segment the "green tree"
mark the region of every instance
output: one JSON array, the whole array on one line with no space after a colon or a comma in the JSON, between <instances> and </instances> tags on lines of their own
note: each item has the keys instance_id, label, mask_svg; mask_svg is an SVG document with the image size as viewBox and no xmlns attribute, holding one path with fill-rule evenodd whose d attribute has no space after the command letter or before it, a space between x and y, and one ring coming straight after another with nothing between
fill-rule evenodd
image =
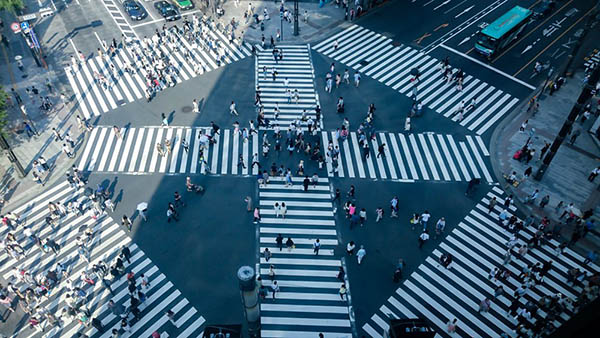
<instances>
[{"instance_id":1,"label":"green tree","mask_svg":"<svg viewBox=\"0 0 600 338\"><path fill-rule=\"evenodd\" d=\"M23 0L0 0L0 10L6 10L14 14L16 13L16 10L24 8L24 4Z\"/></svg>"},{"instance_id":2,"label":"green tree","mask_svg":"<svg viewBox=\"0 0 600 338\"><path fill-rule=\"evenodd\" d=\"M5 92L2 86L0 86L0 133L6 134L5 133L5 129L8 123L8 119L7 110L8 105L7 101L9 100L9 94Z\"/></svg>"}]
</instances>

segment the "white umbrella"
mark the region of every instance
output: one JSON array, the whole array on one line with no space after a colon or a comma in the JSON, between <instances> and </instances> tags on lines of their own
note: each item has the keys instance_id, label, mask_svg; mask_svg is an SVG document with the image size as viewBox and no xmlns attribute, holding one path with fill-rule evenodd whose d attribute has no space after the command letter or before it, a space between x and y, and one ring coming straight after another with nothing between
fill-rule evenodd
<instances>
[{"instance_id":1,"label":"white umbrella","mask_svg":"<svg viewBox=\"0 0 600 338\"><path fill-rule=\"evenodd\" d=\"M21 60L22 58L22 56L20 55L16 55L14 59L17 61Z\"/></svg>"},{"instance_id":2,"label":"white umbrella","mask_svg":"<svg viewBox=\"0 0 600 338\"><path fill-rule=\"evenodd\" d=\"M137 205L137 210L142 211L147 209L148 204L146 202L142 202Z\"/></svg>"}]
</instances>

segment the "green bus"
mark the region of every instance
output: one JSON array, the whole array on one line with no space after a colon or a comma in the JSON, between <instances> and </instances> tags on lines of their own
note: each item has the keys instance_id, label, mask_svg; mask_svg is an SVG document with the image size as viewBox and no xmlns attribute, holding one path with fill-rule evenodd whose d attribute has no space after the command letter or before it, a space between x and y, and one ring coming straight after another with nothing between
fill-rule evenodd
<instances>
[{"instance_id":1,"label":"green bus","mask_svg":"<svg viewBox=\"0 0 600 338\"><path fill-rule=\"evenodd\" d=\"M514 40L515 40L528 24L533 13L531 10L519 6L515 6L496 20L481 30L477 36L477 41L475 44L476 51L486 56L488 59L497 52L503 49Z\"/></svg>"}]
</instances>

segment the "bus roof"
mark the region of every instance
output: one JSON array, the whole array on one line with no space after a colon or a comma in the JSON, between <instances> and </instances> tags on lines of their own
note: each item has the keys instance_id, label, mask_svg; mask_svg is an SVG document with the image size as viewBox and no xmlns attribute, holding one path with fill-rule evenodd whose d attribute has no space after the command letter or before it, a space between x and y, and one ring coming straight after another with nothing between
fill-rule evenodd
<instances>
[{"instance_id":1,"label":"bus roof","mask_svg":"<svg viewBox=\"0 0 600 338\"><path fill-rule=\"evenodd\" d=\"M528 19L532 12L531 10L518 6L516 6L510 10L486 27L480 32L495 39L500 38L518 24L524 20Z\"/></svg>"}]
</instances>

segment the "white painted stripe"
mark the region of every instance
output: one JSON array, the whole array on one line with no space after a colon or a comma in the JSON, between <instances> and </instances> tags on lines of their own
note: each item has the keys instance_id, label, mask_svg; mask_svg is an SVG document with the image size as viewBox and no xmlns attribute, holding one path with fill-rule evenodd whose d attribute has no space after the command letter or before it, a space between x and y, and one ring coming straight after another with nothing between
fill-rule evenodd
<instances>
[{"instance_id":1,"label":"white painted stripe","mask_svg":"<svg viewBox=\"0 0 600 338\"><path fill-rule=\"evenodd\" d=\"M170 156L172 157L174 153L173 154L173 149L174 145L178 142L173 136L174 132L174 128L168 128L166 132L165 141L165 156L161 158L159 172L161 173L165 173L166 171ZM166 140L170 140L171 145L170 147L171 151L170 152L166 146Z\"/></svg>"},{"instance_id":2,"label":"white painted stripe","mask_svg":"<svg viewBox=\"0 0 600 338\"><path fill-rule=\"evenodd\" d=\"M480 174L475 166L473 161L464 142L459 142L461 148L473 175L476 178L481 178Z\"/></svg>"},{"instance_id":3,"label":"white painted stripe","mask_svg":"<svg viewBox=\"0 0 600 338\"><path fill-rule=\"evenodd\" d=\"M217 173L218 158L219 149L221 142L219 134L213 134L213 139L217 142L212 145L212 158L210 163L211 167L210 171L212 172L210 173ZM205 155L207 159L208 157L208 151Z\"/></svg>"},{"instance_id":4,"label":"white painted stripe","mask_svg":"<svg viewBox=\"0 0 600 338\"><path fill-rule=\"evenodd\" d=\"M223 133L223 147L221 165L221 174L227 174L227 172L229 160L228 155L229 157L229 148L230 130L226 129L222 131ZM251 164L246 164L249 165Z\"/></svg>"},{"instance_id":5,"label":"white painted stripe","mask_svg":"<svg viewBox=\"0 0 600 338\"><path fill-rule=\"evenodd\" d=\"M262 303L261 306L261 311L291 312L314 313L327 313L344 314L348 314L348 308L344 306L328 306L310 305L284 304Z\"/></svg>"},{"instance_id":6,"label":"white painted stripe","mask_svg":"<svg viewBox=\"0 0 600 338\"><path fill-rule=\"evenodd\" d=\"M490 155L487 149L481 136L477 135L476 134L475 138L484 156L490 156Z\"/></svg>"},{"instance_id":7,"label":"white painted stripe","mask_svg":"<svg viewBox=\"0 0 600 338\"><path fill-rule=\"evenodd\" d=\"M201 317L197 319L181 333L178 337L179 338L186 338L188 337L197 330L205 323L205 318Z\"/></svg>"},{"instance_id":8,"label":"white painted stripe","mask_svg":"<svg viewBox=\"0 0 600 338\"><path fill-rule=\"evenodd\" d=\"M425 171L425 166L421 156L420 151L417 145L417 142L414 136L414 134L410 134L408 138L409 138L414 154L415 157L419 166L419 168L423 177L425 180L429 180L429 176L426 170ZM437 171L436 174L437 176Z\"/></svg>"},{"instance_id":9,"label":"white painted stripe","mask_svg":"<svg viewBox=\"0 0 600 338\"><path fill-rule=\"evenodd\" d=\"M155 130L157 131L156 138L153 143L148 143L152 141L147 140L146 147L149 151L152 155L150 166L148 170L150 172L155 172L157 163L159 163L159 157L167 157L167 151L164 144L163 137L164 128L161 127L156 129L152 128L147 129L148 131L148 136L150 140L151 138L150 132L151 134ZM164 156L160 155L156 145L159 144L161 145ZM145 166L140 166L139 171L145 171ZM149 150L148 145L150 146Z\"/></svg>"},{"instance_id":10,"label":"white painted stripe","mask_svg":"<svg viewBox=\"0 0 600 338\"><path fill-rule=\"evenodd\" d=\"M390 139L390 143L394 152L396 160L397 160L402 179L408 179L408 176L400 153L396 139L395 134L391 133L389 135Z\"/></svg>"},{"instance_id":11,"label":"white painted stripe","mask_svg":"<svg viewBox=\"0 0 600 338\"><path fill-rule=\"evenodd\" d=\"M107 139L105 144L104 145L104 150L100 159L100 163L96 169L98 171L103 171L110 154L113 150L112 148L113 140L115 136L114 131L110 130L108 132L108 139Z\"/></svg>"},{"instance_id":12,"label":"white painted stripe","mask_svg":"<svg viewBox=\"0 0 600 338\"><path fill-rule=\"evenodd\" d=\"M155 157L159 155L156 149L153 137L154 132L155 128L146 128L147 132L145 145L142 151L142 157L137 171L142 172L146 170L146 165L149 154L153 154L152 162L155 162ZM143 134L143 130L140 128L140 136ZM160 136L157 135L157 140L160 140ZM162 129L159 129L159 132L162 133ZM155 165L151 165L152 168Z\"/></svg>"},{"instance_id":13,"label":"white painted stripe","mask_svg":"<svg viewBox=\"0 0 600 338\"><path fill-rule=\"evenodd\" d=\"M447 135L448 141L449 144L452 150L456 160L466 181L470 181L471 177L462 159L462 157L456 145L456 143L453 138L452 135Z\"/></svg>"},{"instance_id":14,"label":"white painted stripe","mask_svg":"<svg viewBox=\"0 0 600 338\"><path fill-rule=\"evenodd\" d=\"M412 179L418 180L419 178L414 163L410 154L410 151L408 146L408 142L403 134L398 134L400 142L402 146L402 148L406 157L407 163L409 167L411 173Z\"/></svg>"},{"instance_id":15,"label":"white painted stripe","mask_svg":"<svg viewBox=\"0 0 600 338\"><path fill-rule=\"evenodd\" d=\"M328 139L328 135L326 131L322 131L321 133L322 137L322 143L325 150L328 145L329 143ZM332 171L333 171L332 163L330 161L326 161L326 165L327 171L329 177L332 177L333 175Z\"/></svg>"},{"instance_id":16,"label":"white painted stripe","mask_svg":"<svg viewBox=\"0 0 600 338\"><path fill-rule=\"evenodd\" d=\"M513 98L509 103L505 105L501 111L496 114L484 125L476 132L478 136L482 134L486 131L509 110L519 101L517 98Z\"/></svg>"},{"instance_id":17,"label":"white painted stripe","mask_svg":"<svg viewBox=\"0 0 600 338\"><path fill-rule=\"evenodd\" d=\"M420 142L422 148L431 171L434 178L434 180L440 180L440 178L436 168L429 150L423 134L418 134L418 138ZM415 141L414 139L410 141ZM413 143L413 147L414 149L414 145Z\"/></svg>"},{"instance_id":18,"label":"white painted stripe","mask_svg":"<svg viewBox=\"0 0 600 338\"><path fill-rule=\"evenodd\" d=\"M199 140L200 128L194 128L193 131L193 136L190 137L188 143L191 147L193 143L192 151L192 155L190 167L190 173L195 174L197 171L197 167L199 159L199 154L200 144ZM201 167L205 167L202 164ZM207 153L204 157L206 158Z\"/></svg>"},{"instance_id":19,"label":"white painted stripe","mask_svg":"<svg viewBox=\"0 0 600 338\"><path fill-rule=\"evenodd\" d=\"M81 158L78 166L78 170L83 171L86 167L87 160L91 150L95 142L94 143L98 130L98 128L94 128L91 133L86 145L86 147Z\"/></svg>"},{"instance_id":20,"label":"white painted stripe","mask_svg":"<svg viewBox=\"0 0 600 338\"><path fill-rule=\"evenodd\" d=\"M398 178L396 172L391 155L391 153L389 149L390 145L387 141L386 138L385 133L379 133L380 141L381 139L382 144L385 144L384 148L384 152L386 159L387 164L389 169L391 178L395 180L396 179Z\"/></svg>"},{"instance_id":21,"label":"white painted stripe","mask_svg":"<svg viewBox=\"0 0 600 338\"><path fill-rule=\"evenodd\" d=\"M432 133L428 133L428 138L435 157L440 168L441 169L444 180L449 181L450 177L438 148L434 137Z\"/></svg>"},{"instance_id":22,"label":"white painted stripe","mask_svg":"<svg viewBox=\"0 0 600 338\"><path fill-rule=\"evenodd\" d=\"M261 233L276 234L296 235L315 236L326 236L328 235L336 237L337 233L335 229L330 230L318 229L293 228L281 228L277 227L275 228L265 227L261 227L260 230Z\"/></svg>"},{"instance_id":23,"label":"white painted stripe","mask_svg":"<svg viewBox=\"0 0 600 338\"><path fill-rule=\"evenodd\" d=\"M116 166L117 160L119 156L123 140L126 135L126 129L121 127L120 132L121 137L118 137L113 151L112 152L112 156L111 160L107 169L107 171L113 171L115 166Z\"/></svg>"},{"instance_id":24,"label":"white painted stripe","mask_svg":"<svg viewBox=\"0 0 600 338\"><path fill-rule=\"evenodd\" d=\"M535 87L517 78L499 70L489 65L474 58L456 50L447 46L443 44L440 44L439 46L451 51L482 66L491 70L512 80L532 90L533 90L537 89Z\"/></svg>"},{"instance_id":25,"label":"white painted stripe","mask_svg":"<svg viewBox=\"0 0 600 338\"><path fill-rule=\"evenodd\" d=\"M144 134L143 129L139 128L141 129L137 129L138 133L137 138L134 144L135 144L131 158L130 165L128 169L129 173L135 170L135 166L137 161L139 150L141 146ZM124 168L125 165L127 160L126 154L124 152L122 161L120 165ZM132 128L131 137L133 140L135 128ZM126 142L129 142L129 138L128 141Z\"/></svg>"},{"instance_id":26,"label":"white painted stripe","mask_svg":"<svg viewBox=\"0 0 600 338\"><path fill-rule=\"evenodd\" d=\"M233 175L237 175L238 174L238 170L237 161L239 157L239 144L240 134L236 135L234 131L232 134L232 147L231 166L231 170Z\"/></svg>"},{"instance_id":27,"label":"white painted stripe","mask_svg":"<svg viewBox=\"0 0 600 338\"><path fill-rule=\"evenodd\" d=\"M71 67L66 67L64 70L73 91L74 92L77 103L77 105L81 110L83 114L85 119L90 119L91 117L90 113L88 110L83 98L75 81L72 74L71 73Z\"/></svg>"},{"instance_id":28,"label":"white painted stripe","mask_svg":"<svg viewBox=\"0 0 600 338\"><path fill-rule=\"evenodd\" d=\"M169 171L170 173L174 173L176 172L177 162L179 158L179 150L181 145L181 141L183 133L183 129L177 127L176 132L176 133L172 141L173 152L172 153L171 162L169 166Z\"/></svg>"},{"instance_id":29,"label":"white painted stripe","mask_svg":"<svg viewBox=\"0 0 600 338\"><path fill-rule=\"evenodd\" d=\"M293 330L295 331L272 330L266 330L262 329L261 332L261 338L299 338L314 337L318 337L318 335L322 331L313 331L309 332L307 331L301 331ZM352 338L352 333L346 333L326 331L325 333L327 337L344 338Z\"/></svg>"},{"instance_id":30,"label":"white painted stripe","mask_svg":"<svg viewBox=\"0 0 600 338\"><path fill-rule=\"evenodd\" d=\"M252 148L253 154L259 154L259 159L260 157L260 156L258 148L259 139L258 136L258 132L252 134ZM259 167L257 166L253 166L252 170L252 174L256 176L259 172Z\"/></svg>"},{"instance_id":31,"label":"white painted stripe","mask_svg":"<svg viewBox=\"0 0 600 338\"><path fill-rule=\"evenodd\" d=\"M351 142L354 150L354 154L356 159L357 168L359 173L359 177L361 178L365 178L365 172L364 167L362 161L361 150L359 149L359 145L357 137L355 132L351 132L350 134Z\"/></svg>"},{"instance_id":32,"label":"white painted stripe","mask_svg":"<svg viewBox=\"0 0 600 338\"><path fill-rule=\"evenodd\" d=\"M349 177L354 177L354 170L351 157L349 153L348 141L347 140L343 142L343 146L344 150L342 152L342 147L340 147L338 139L336 137L336 132L332 131L332 140L334 149L340 152L338 155L338 166L337 164L338 173L337 171L339 177L344 177L344 167L343 163L342 158L346 158L346 164L348 169L348 173ZM332 161L333 163L333 158ZM332 167L333 169L333 164Z\"/></svg>"},{"instance_id":33,"label":"white painted stripe","mask_svg":"<svg viewBox=\"0 0 600 338\"><path fill-rule=\"evenodd\" d=\"M349 27L321 42L311 48L319 52L321 52L322 49L323 51L323 47L331 43L333 43L333 41L341 36L348 34L353 30L360 27L360 26L356 25L352 25Z\"/></svg>"},{"instance_id":34,"label":"white painted stripe","mask_svg":"<svg viewBox=\"0 0 600 338\"><path fill-rule=\"evenodd\" d=\"M248 168L251 164L249 160L250 156L249 151L249 139L246 139L243 143L243 152L242 150L243 160L245 168L242 168L242 173L243 175L247 175L249 171L248 172Z\"/></svg>"},{"instance_id":35,"label":"white painted stripe","mask_svg":"<svg viewBox=\"0 0 600 338\"><path fill-rule=\"evenodd\" d=\"M181 146L182 150L181 166L180 167L179 173L185 173L187 170L188 156L189 150L186 151L183 147L184 146ZM186 133L185 136L184 136L189 149L191 145L192 139L192 130L191 128L187 128L185 129ZM181 145L181 142L179 142L180 144Z\"/></svg>"},{"instance_id":36,"label":"white painted stripe","mask_svg":"<svg viewBox=\"0 0 600 338\"><path fill-rule=\"evenodd\" d=\"M350 327L350 323L349 319L334 319L328 318L324 319L320 318L292 317L271 317L261 316L261 324L264 325L272 324L275 325L293 325L302 326L304 325L309 326L332 327Z\"/></svg>"},{"instance_id":37,"label":"white painted stripe","mask_svg":"<svg viewBox=\"0 0 600 338\"><path fill-rule=\"evenodd\" d=\"M438 133L437 138L439 143L442 150L444 156L443 156L447 161L454 178L454 180L459 181L461 181L461 179L457 169L452 159L452 157L446 144L443 135L439 134Z\"/></svg>"},{"instance_id":38,"label":"white painted stripe","mask_svg":"<svg viewBox=\"0 0 600 338\"><path fill-rule=\"evenodd\" d=\"M96 146L92 154L87 170L90 171L94 170L96 166L98 158L102 145L102 143L106 134L108 128L101 128L100 133L98 137L98 139L96 143Z\"/></svg>"},{"instance_id":39,"label":"white painted stripe","mask_svg":"<svg viewBox=\"0 0 600 338\"><path fill-rule=\"evenodd\" d=\"M471 149L475 156L475 158L484 176L488 182L493 182L493 180L482 158L479 153L478 149L470 135L466 135L466 139Z\"/></svg>"},{"instance_id":40,"label":"white painted stripe","mask_svg":"<svg viewBox=\"0 0 600 338\"><path fill-rule=\"evenodd\" d=\"M264 258L261 258L261 264L275 264L277 267L277 264L288 265L294 265L317 266L332 266L337 267L341 266L341 262L339 260L319 259L310 259L288 258L271 258L268 263Z\"/></svg>"}]
</instances>

